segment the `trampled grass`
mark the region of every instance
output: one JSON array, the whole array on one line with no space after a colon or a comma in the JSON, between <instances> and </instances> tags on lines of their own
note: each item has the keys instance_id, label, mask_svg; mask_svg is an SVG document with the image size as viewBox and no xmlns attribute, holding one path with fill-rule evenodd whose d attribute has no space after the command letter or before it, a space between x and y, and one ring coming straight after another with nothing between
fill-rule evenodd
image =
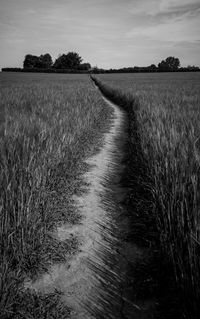
<instances>
[{"instance_id":1,"label":"trampled grass","mask_svg":"<svg viewBox=\"0 0 200 319\"><path fill-rule=\"evenodd\" d=\"M94 145L98 144L103 131L107 128L112 111L105 105L99 93L86 75L70 75L16 74L0 74L0 223L0 239L1 245L0 264L1 274L0 287L1 293L0 306L2 318L29 318L30 313L35 313L35 318L46 318L53 306L55 312L55 301L57 297L49 297L45 299L49 306L46 314L42 309L44 301L41 301L41 309L37 310L39 302L37 297L28 298L27 308L20 309L23 287L23 281L26 276L35 277L40 271L45 271L52 262L58 262L65 259L66 253L73 253L77 246L76 238L63 242L58 242L51 234L57 224L65 222L74 223L79 217L72 207L70 198L81 183L80 173L84 171L83 160L94 151ZM60 303L57 314L61 319L63 314ZM33 303L37 298L37 307Z\"/></svg>"},{"instance_id":2,"label":"trampled grass","mask_svg":"<svg viewBox=\"0 0 200 319\"><path fill-rule=\"evenodd\" d=\"M130 140L130 149L132 149L132 158L138 158L137 152L142 154L137 166L146 165L146 175L140 176L140 182L151 192L151 201L149 205L155 218L161 245L164 254L173 266L175 279L182 299L182 313L181 318L198 318L200 311L199 303L200 297L200 184L199 176L200 164L200 73L188 73L184 74L176 73L162 74L141 74L99 75L98 79L103 81L99 83L103 92L114 101L127 109L129 113L130 126L132 130L129 136ZM132 197L136 196L133 188ZM145 205L138 203L141 208Z\"/></svg>"}]
</instances>

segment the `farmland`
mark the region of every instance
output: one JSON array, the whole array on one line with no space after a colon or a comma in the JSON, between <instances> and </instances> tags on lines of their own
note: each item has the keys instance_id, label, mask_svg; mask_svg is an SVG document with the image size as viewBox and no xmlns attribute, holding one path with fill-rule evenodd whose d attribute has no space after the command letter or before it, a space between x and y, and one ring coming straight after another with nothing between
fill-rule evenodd
<instances>
[{"instance_id":1,"label":"farmland","mask_svg":"<svg viewBox=\"0 0 200 319\"><path fill-rule=\"evenodd\" d=\"M132 218L134 240L139 240L141 245L153 245L155 250L161 249L162 262L167 264L163 271L172 267L172 278L170 284L172 288L176 282L176 291L174 301L180 297L181 313L176 315L182 318L198 318L199 314L200 282L200 261L199 250L200 246L199 183L200 147L199 139L200 135L200 114L199 110L200 102L200 79L199 74L191 74L163 73L165 74L101 75L96 76L98 85L104 94L127 111L129 118L128 132L129 136L128 155L128 166L127 171L129 190L127 201ZM168 315L170 319L171 305L168 303ZM167 272L163 275L168 277Z\"/></svg>"},{"instance_id":2,"label":"farmland","mask_svg":"<svg viewBox=\"0 0 200 319\"><path fill-rule=\"evenodd\" d=\"M198 73L99 74L92 77L104 95L119 106L109 106L87 75L0 73L0 236L1 244L0 267L1 276L0 287L1 292L0 306L2 318L41 318L70 318L70 309L66 301L70 294L72 301L76 300L79 318L88 311L79 300L80 296L92 298L91 309L103 318L121 318L124 313L131 317L131 303L134 318L154 318L154 314L159 314L157 318L179 318L196 319L199 315L200 283L200 232L199 197L200 133L200 77ZM35 292L23 283L31 282L30 287L44 287L44 279L51 271L54 265L60 280L52 279L53 290L43 293ZM79 231L85 237L82 244L79 240ZM72 290L68 291L70 276L72 276ZM99 292L98 281L103 283L103 290ZM68 258L74 267L66 268ZM64 240L58 237L59 228ZM89 269L88 264L93 264L94 270Z\"/></svg>"},{"instance_id":3,"label":"farmland","mask_svg":"<svg viewBox=\"0 0 200 319\"><path fill-rule=\"evenodd\" d=\"M79 190L82 182L81 176L86 169L85 158L97 151L100 144L102 133L107 130L112 112L102 99L100 93L96 90L87 76L74 75L16 74L0 74L0 199L1 255L0 259L1 277L0 287L1 291L0 309L2 318L9 318L15 316L19 318L47 318L52 308L59 318L65 318L69 310L60 302L59 291L40 298L29 291L23 293L23 282L26 276L33 278L46 271L52 263L65 261L66 253L71 254L77 249L78 243L75 236L60 243L52 234L56 226L65 222L74 225L80 217L71 200L71 196Z\"/></svg>"}]
</instances>

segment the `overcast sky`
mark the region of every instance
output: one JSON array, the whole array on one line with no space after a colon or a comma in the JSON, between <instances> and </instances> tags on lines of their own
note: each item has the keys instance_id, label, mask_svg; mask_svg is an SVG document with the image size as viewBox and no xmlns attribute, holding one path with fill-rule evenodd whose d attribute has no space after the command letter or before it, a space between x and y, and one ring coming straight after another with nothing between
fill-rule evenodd
<instances>
[{"instance_id":1,"label":"overcast sky","mask_svg":"<svg viewBox=\"0 0 200 319\"><path fill-rule=\"evenodd\" d=\"M70 51L76 51L82 56L85 62L89 62L94 66L107 68L129 66L145 66L154 63L156 64L170 55L179 57L182 65L194 64L200 66L200 0L0 0L0 67L21 67L25 54L39 54L50 53L55 60L59 53L66 53Z\"/></svg>"}]
</instances>

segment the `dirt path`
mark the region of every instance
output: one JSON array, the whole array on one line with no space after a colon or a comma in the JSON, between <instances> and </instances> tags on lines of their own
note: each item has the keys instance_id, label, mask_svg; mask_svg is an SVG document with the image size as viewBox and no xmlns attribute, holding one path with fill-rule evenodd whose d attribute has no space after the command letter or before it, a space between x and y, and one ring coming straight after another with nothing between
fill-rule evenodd
<instances>
[{"instance_id":1,"label":"dirt path","mask_svg":"<svg viewBox=\"0 0 200 319\"><path fill-rule=\"evenodd\" d=\"M31 287L38 291L48 292L55 288L63 291L66 304L72 309L71 319L97 318L97 312L102 313L105 311L106 294L102 297L104 290L103 286L111 284L111 277L113 282L117 282L116 273L105 264L106 251L112 251L112 247L114 240L111 229L112 222L109 214L106 210L102 200L105 196L106 188L106 179L115 172L120 175L120 161L122 157L122 153L118 148L116 141L122 134L124 119L124 113L117 107L106 100L107 104L114 109L114 113L110 130L104 136L104 142L98 153L90 158L86 161L90 166L90 170L84 175L83 179L88 185L87 192L80 196L74 196L73 198L82 216L81 223L72 227L67 225L58 228L58 237L62 240L69 238L72 234L76 235L81 243L79 251L64 264L59 265L55 265L41 278L35 282L31 283ZM101 270L106 272L102 275ZM111 317L108 314L107 318Z\"/></svg>"},{"instance_id":2,"label":"dirt path","mask_svg":"<svg viewBox=\"0 0 200 319\"><path fill-rule=\"evenodd\" d=\"M122 240L121 235L127 232L129 221L124 213L124 208L121 204L125 190L120 188L120 181L123 171L123 148L125 143L126 135L124 130L125 126L125 113L115 105L106 99L104 99L108 106L113 108L114 112L111 125L109 131L105 133L103 139L104 141L97 154L93 156L86 161L89 166L88 172L84 174L83 179L87 184L87 190L81 195L72 197L82 216L81 223L73 226L65 225L58 228L57 235L60 240L64 240L73 235L77 236L81 244L76 254L72 256L68 256L66 263L52 266L49 272L28 286L38 291L46 293L58 289L63 292L63 299L67 306L71 307L71 319L95 319L99 318L106 319L127 319L132 318L143 319L150 318L149 311L154 303L150 300L137 304L131 300L133 294L132 271L133 264L139 259L144 257L144 252L134 245Z\"/></svg>"}]
</instances>

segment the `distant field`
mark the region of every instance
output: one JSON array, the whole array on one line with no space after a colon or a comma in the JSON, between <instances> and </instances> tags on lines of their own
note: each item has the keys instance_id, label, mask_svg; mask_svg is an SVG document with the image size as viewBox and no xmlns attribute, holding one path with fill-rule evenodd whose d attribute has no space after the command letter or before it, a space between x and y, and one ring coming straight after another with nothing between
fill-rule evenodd
<instances>
[{"instance_id":1,"label":"distant field","mask_svg":"<svg viewBox=\"0 0 200 319\"><path fill-rule=\"evenodd\" d=\"M53 308L58 318L66 318L67 310L61 305L57 294L39 298L27 292L26 296L21 292L23 280L27 276L35 277L39 272L45 271L52 262L58 262L64 260L67 251L71 254L77 247L76 238L60 243L50 235L56 224L65 222L74 223L80 217L74 210L69 197L80 188L81 179L80 174L84 172L83 160L97 149L101 139L102 134L108 127L112 111L104 103L99 92L95 88L87 75L67 75L3 73L0 77L0 228L0 238L1 246L0 265L1 275L0 288L1 292L0 307L3 318L48 318Z\"/></svg>"},{"instance_id":2,"label":"distant field","mask_svg":"<svg viewBox=\"0 0 200 319\"><path fill-rule=\"evenodd\" d=\"M145 205L145 198L139 200L136 206L141 208L137 213L139 222L144 213L145 207L151 207L150 214L154 215L162 249L167 259L172 263L176 282L180 293L183 306L183 318L199 318L200 284L200 175L200 73L155 73L151 74L113 74L96 76L103 92L112 100L119 104L127 110L129 115L129 149L133 151L130 160L130 177L131 175L131 166L137 176L138 185L143 185L146 190L151 193L151 201ZM133 200L136 195L136 189L132 189L130 196ZM146 169L142 170L143 165ZM133 180L137 177L132 176Z\"/></svg>"},{"instance_id":3,"label":"distant field","mask_svg":"<svg viewBox=\"0 0 200 319\"><path fill-rule=\"evenodd\" d=\"M113 85L137 95L150 93L153 94L154 89L154 93L158 93L158 91L166 94L171 92L173 94L179 90L183 89L186 93L186 95L193 95L194 90L199 92L200 82L200 74L192 72L182 73L170 73L164 72L166 73L142 73L136 74L138 73L126 74L106 74L98 75L98 78L104 81L108 84Z\"/></svg>"}]
</instances>

